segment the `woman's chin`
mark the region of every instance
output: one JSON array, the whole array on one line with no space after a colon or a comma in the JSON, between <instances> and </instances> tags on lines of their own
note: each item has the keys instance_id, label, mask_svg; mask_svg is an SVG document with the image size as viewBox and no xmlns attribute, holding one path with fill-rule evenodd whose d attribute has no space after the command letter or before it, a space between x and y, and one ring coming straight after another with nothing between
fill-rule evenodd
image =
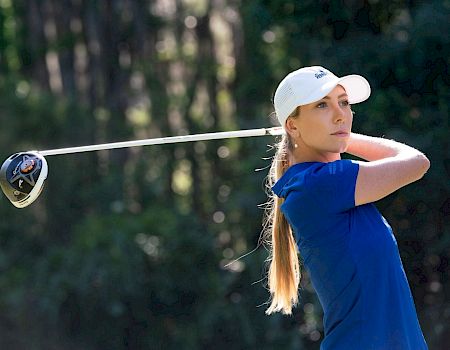
<instances>
[{"instance_id":1,"label":"woman's chin","mask_svg":"<svg viewBox=\"0 0 450 350\"><path fill-rule=\"evenodd\" d=\"M347 150L349 145L348 142L342 142L341 144L336 147L336 152L339 153L345 153Z\"/></svg>"},{"instance_id":2,"label":"woman's chin","mask_svg":"<svg viewBox=\"0 0 450 350\"><path fill-rule=\"evenodd\" d=\"M337 153L342 154L340 153L345 153L348 147L348 144L344 144L346 145L343 145L331 147L327 150L327 153Z\"/></svg>"},{"instance_id":3,"label":"woman's chin","mask_svg":"<svg viewBox=\"0 0 450 350\"><path fill-rule=\"evenodd\" d=\"M342 149L341 153L345 153L347 150L349 146L349 145L350 144L346 143L345 144L342 148Z\"/></svg>"}]
</instances>

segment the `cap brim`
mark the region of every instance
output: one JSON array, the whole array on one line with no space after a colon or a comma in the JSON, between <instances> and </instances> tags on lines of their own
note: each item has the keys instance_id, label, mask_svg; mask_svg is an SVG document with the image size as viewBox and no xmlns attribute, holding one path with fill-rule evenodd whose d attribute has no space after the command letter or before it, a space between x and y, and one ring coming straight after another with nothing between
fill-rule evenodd
<instances>
[{"instance_id":1,"label":"cap brim","mask_svg":"<svg viewBox=\"0 0 450 350\"><path fill-rule=\"evenodd\" d=\"M338 79L338 83L335 85L342 85L346 91L349 98L349 103L354 104L362 102L368 99L371 93L370 83L364 77L357 75L349 75Z\"/></svg>"},{"instance_id":2,"label":"cap brim","mask_svg":"<svg viewBox=\"0 0 450 350\"><path fill-rule=\"evenodd\" d=\"M368 99L369 95L370 97L371 90L370 86L367 80L363 77L359 75L348 75L326 83L321 87L320 92L316 90L316 95L311 97L309 103L314 102L321 99L334 89L337 85L341 85L345 90L348 96L350 104L354 104L362 102Z\"/></svg>"}]
</instances>

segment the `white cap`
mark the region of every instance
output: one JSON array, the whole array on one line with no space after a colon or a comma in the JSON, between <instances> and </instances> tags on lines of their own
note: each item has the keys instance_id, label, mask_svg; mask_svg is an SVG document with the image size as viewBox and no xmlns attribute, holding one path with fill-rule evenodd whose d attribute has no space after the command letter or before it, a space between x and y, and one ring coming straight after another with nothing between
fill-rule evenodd
<instances>
[{"instance_id":1,"label":"white cap","mask_svg":"<svg viewBox=\"0 0 450 350\"><path fill-rule=\"evenodd\" d=\"M311 103L320 100L338 85L342 85L346 91L349 98L349 104L355 104L364 101L370 96L371 90L368 81L363 77L359 75L349 75L339 78L328 70L320 66L313 66L311 67L305 67L292 72L283 79L277 88L274 97L274 105L276 114L280 124L284 127L286 121L290 114L299 106Z\"/></svg>"}]
</instances>

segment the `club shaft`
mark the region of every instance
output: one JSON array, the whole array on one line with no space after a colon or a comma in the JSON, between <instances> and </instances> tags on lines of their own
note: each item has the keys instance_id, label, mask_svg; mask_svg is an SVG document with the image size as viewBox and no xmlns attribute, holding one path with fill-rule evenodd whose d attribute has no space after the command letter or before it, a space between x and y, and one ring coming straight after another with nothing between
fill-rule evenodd
<instances>
[{"instance_id":1,"label":"club shaft","mask_svg":"<svg viewBox=\"0 0 450 350\"><path fill-rule=\"evenodd\" d=\"M155 138L131 141L118 142L74 147L56 149L40 151L38 152L43 156L47 156L77 153L124 148L142 146L167 144L198 141L215 140L221 139L249 137L270 135L275 136L284 134L284 131L282 127L273 127L271 128L265 128L241 130L233 131L208 133L188 135L167 137Z\"/></svg>"}]
</instances>

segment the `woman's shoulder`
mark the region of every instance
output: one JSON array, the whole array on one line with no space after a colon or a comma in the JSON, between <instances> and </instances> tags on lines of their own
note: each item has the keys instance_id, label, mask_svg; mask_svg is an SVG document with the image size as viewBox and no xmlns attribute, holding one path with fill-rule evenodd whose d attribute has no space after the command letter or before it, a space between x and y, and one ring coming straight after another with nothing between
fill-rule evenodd
<instances>
[{"instance_id":1,"label":"woman's shoulder","mask_svg":"<svg viewBox=\"0 0 450 350\"><path fill-rule=\"evenodd\" d=\"M280 197L284 197L289 189L292 185L298 186L305 182L305 176L312 171L316 171L318 167L322 167L326 163L314 162L304 162L300 163L297 163L289 167L286 171L274 185L272 189L275 194Z\"/></svg>"},{"instance_id":2,"label":"woman's shoulder","mask_svg":"<svg viewBox=\"0 0 450 350\"><path fill-rule=\"evenodd\" d=\"M307 188L314 190L316 186L321 186L325 189L330 184L341 181L346 178L352 178L357 175L358 163L355 161L348 159L343 159L330 162L303 162L292 165L277 182L272 188L275 194L280 197L285 197L291 189L300 187Z\"/></svg>"}]
</instances>

